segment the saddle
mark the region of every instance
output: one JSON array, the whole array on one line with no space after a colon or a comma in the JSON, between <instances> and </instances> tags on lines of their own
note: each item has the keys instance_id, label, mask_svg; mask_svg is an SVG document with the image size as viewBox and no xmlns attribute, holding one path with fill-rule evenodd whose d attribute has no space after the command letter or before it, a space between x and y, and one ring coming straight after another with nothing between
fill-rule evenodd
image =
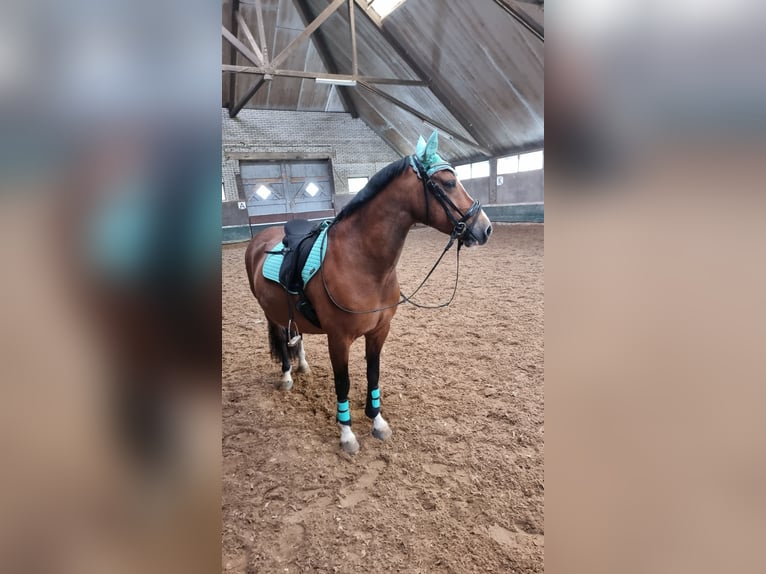
<instances>
[{"instance_id":1,"label":"saddle","mask_svg":"<svg viewBox=\"0 0 766 574\"><path fill-rule=\"evenodd\" d=\"M317 224L304 219L296 219L286 223L284 227L285 234L282 243L283 247L281 251L271 252L283 255L279 273L279 282L290 294L296 294L300 296L296 306L299 312L308 320L317 327L321 327L320 322L312 305L306 296L304 290L305 283L302 273L313 247L325 226L321 223Z\"/></svg>"}]
</instances>

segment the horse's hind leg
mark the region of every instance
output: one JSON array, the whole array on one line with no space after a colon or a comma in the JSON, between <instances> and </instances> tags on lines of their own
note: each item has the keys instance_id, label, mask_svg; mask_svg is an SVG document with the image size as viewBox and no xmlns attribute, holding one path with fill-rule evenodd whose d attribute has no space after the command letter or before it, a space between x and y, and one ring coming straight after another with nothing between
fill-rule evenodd
<instances>
[{"instance_id":1,"label":"horse's hind leg","mask_svg":"<svg viewBox=\"0 0 766 574\"><path fill-rule=\"evenodd\" d=\"M390 323L386 323L379 330L369 333L365 336L367 369L367 390L365 414L373 420L372 435L383 441L391 437L392 431L380 412L381 402L379 383L380 354L384 343L389 331Z\"/></svg>"},{"instance_id":2,"label":"horse's hind leg","mask_svg":"<svg viewBox=\"0 0 766 574\"><path fill-rule=\"evenodd\" d=\"M337 404L337 415L336 419L340 430L340 444L344 451L350 454L355 454L359 449L359 444L351 428L351 416L348 396L350 385L348 366L350 342L342 337L335 337L328 335L328 344L334 375Z\"/></svg>"},{"instance_id":3,"label":"horse's hind leg","mask_svg":"<svg viewBox=\"0 0 766 574\"><path fill-rule=\"evenodd\" d=\"M271 354L273 358L281 363L282 373L279 388L286 391L291 389L293 385L291 373L291 356L294 352L287 345L287 334L285 329L269 321L269 338Z\"/></svg>"},{"instance_id":4,"label":"horse's hind leg","mask_svg":"<svg viewBox=\"0 0 766 574\"><path fill-rule=\"evenodd\" d=\"M302 337L297 346L298 350L298 357L299 363L298 368L298 372L307 374L311 374L311 370L306 358L304 347L304 340Z\"/></svg>"}]
</instances>

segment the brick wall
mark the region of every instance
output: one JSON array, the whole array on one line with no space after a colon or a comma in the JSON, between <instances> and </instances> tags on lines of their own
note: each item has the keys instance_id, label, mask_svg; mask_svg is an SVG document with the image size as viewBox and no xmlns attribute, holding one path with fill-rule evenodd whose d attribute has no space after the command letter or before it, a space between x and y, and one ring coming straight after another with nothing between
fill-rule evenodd
<instances>
[{"instance_id":1,"label":"brick wall","mask_svg":"<svg viewBox=\"0 0 766 574\"><path fill-rule=\"evenodd\" d=\"M237 201L236 177L239 172L239 160L230 154L242 153L263 154L267 158L269 154L294 153L296 158L303 154L312 159L322 156L331 160L335 191L339 196L335 204L339 209L349 198L346 180L350 177L369 177L390 163L401 157L380 138L360 119L354 119L347 113L304 112L242 109L236 118L229 118L227 110L222 110L222 174L227 201Z\"/></svg>"}]
</instances>

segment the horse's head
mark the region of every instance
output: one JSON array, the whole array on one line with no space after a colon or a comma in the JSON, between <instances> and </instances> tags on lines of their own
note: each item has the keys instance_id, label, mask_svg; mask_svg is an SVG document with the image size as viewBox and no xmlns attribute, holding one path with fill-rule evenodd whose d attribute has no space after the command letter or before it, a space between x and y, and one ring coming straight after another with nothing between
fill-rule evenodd
<instances>
[{"instance_id":1,"label":"horse's head","mask_svg":"<svg viewBox=\"0 0 766 574\"><path fill-rule=\"evenodd\" d=\"M437 154L438 136L435 130L427 142L421 136L412 163L423 184L425 193L425 208L423 223L460 239L465 246L482 245L487 242L492 232L491 222L477 201L470 196L457 177L453 168Z\"/></svg>"},{"instance_id":2,"label":"horse's head","mask_svg":"<svg viewBox=\"0 0 766 574\"><path fill-rule=\"evenodd\" d=\"M492 232L491 222L478 202L471 197L451 169L445 169L434 173L427 182L429 219L428 224L441 231L448 234L456 233L466 247L485 244Z\"/></svg>"}]
</instances>

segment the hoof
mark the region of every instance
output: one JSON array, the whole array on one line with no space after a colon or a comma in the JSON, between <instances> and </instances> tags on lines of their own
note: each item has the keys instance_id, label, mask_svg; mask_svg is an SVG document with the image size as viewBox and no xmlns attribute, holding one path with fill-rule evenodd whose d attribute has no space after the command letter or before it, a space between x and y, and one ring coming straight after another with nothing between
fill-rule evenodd
<instances>
[{"instance_id":1,"label":"hoof","mask_svg":"<svg viewBox=\"0 0 766 574\"><path fill-rule=\"evenodd\" d=\"M290 379L285 381L279 381L281 382L277 385L279 390L286 391L288 391L292 389L293 385L293 381L294 380Z\"/></svg>"},{"instance_id":2,"label":"hoof","mask_svg":"<svg viewBox=\"0 0 766 574\"><path fill-rule=\"evenodd\" d=\"M344 442L339 443L344 451L349 454L352 455L356 454L359 450L359 444L357 440L352 441Z\"/></svg>"},{"instance_id":3,"label":"hoof","mask_svg":"<svg viewBox=\"0 0 766 574\"><path fill-rule=\"evenodd\" d=\"M384 441L389 439L392 435L392 431L389 426L385 425L387 426L380 428L373 428L372 433L374 437L380 440Z\"/></svg>"},{"instance_id":4,"label":"hoof","mask_svg":"<svg viewBox=\"0 0 766 574\"><path fill-rule=\"evenodd\" d=\"M305 366L301 365L298 366L297 372L309 375L311 374L311 370L309 365L307 363Z\"/></svg>"}]
</instances>

